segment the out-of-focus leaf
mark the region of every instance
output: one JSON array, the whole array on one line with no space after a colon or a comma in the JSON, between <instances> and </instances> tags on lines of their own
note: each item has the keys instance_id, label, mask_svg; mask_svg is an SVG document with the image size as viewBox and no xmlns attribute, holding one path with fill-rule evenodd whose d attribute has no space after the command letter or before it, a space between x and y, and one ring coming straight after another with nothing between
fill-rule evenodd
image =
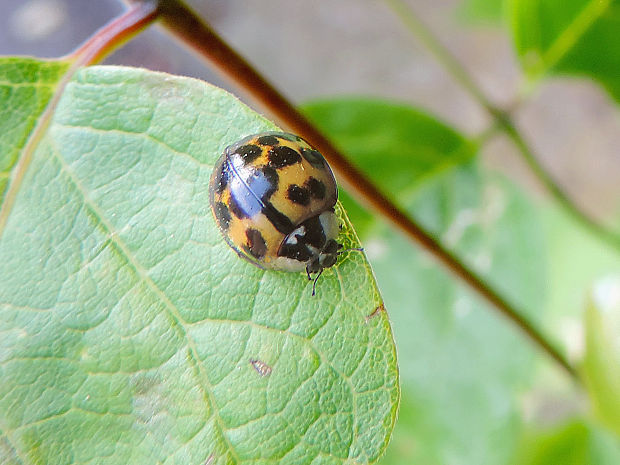
<instances>
[{"instance_id":1,"label":"out-of-focus leaf","mask_svg":"<svg viewBox=\"0 0 620 465\"><path fill-rule=\"evenodd\" d=\"M366 234L364 244L386 301L394 329L399 353L403 395L402 413L396 426L393 442L381 464L503 464L512 454L520 424L519 396L528 384L533 366L533 352L530 344L507 323L434 263L427 254L387 227L377 227ZM317 122L352 158L374 180L424 225L510 299L530 311L529 318L539 320L544 306L544 287L543 236L536 209L508 182L480 173L473 159L475 152L463 136L435 121L436 129L429 131L402 117L403 108L385 103L344 100L322 104L320 118L313 112ZM404 158L399 147L415 147L416 140L428 140L430 134L448 138L453 144L438 144L439 150L418 154L415 149ZM389 121L401 121L402 128L395 134ZM425 117L427 128L432 125L433 117Z\"/></svg>"},{"instance_id":2,"label":"out-of-focus leaf","mask_svg":"<svg viewBox=\"0 0 620 465\"><path fill-rule=\"evenodd\" d=\"M615 465L620 463L620 444L615 437L602 429L582 420L576 419L552 429L531 431L524 435L514 457L509 463L513 465L549 465L553 464L570 465Z\"/></svg>"},{"instance_id":3,"label":"out-of-focus leaf","mask_svg":"<svg viewBox=\"0 0 620 465\"><path fill-rule=\"evenodd\" d=\"M600 82L616 100L620 101L620 36L620 0L509 0L507 9L513 33L514 42L524 68L530 76L537 77L549 71L590 76Z\"/></svg>"},{"instance_id":4,"label":"out-of-focus leaf","mask_svg":"<svg viewBox=\"0 0 620 465\"><path fill-rule=\"evenodd\" d=\"M582 227L564 211L556 206L542 206L540 216L545 229L547 262L549 269L547 285L548 291L548 305L549 324L556 325L563 319L570 318L581 319L585 302L591 289L592 283L612 273L617 273L620 269L620 255L616 249L599 240Z\"/></svg>"},{"instance_id":5,"label":"out-of-focus leaf","mask_svg":"<svg viewBox=\"0 0 620 465\"><path fill-rule=\"evenodd\" d=\"M274 129L274 125L239 102L234 96L200 81L129 68L97 67L81 70L67 87L49 128L29 163L4 229L0 234L0 449L5 462L57 464L85 463L112 464L177 463L189 464L272 463L373 463L384 449L393 426L399 394L395 349L387 316L365 255L352 251L321 276L315 298L305 274L261 271L239 258L224 242L210 212L207 189L213 164L225 146L248 134ZM338 205L345 248L358 245L354 231Z\"/></svg>"},{"instance_id":6,"label":"out-of-focus leaf","mask_svg":"<svg viewBox=\"0 0 620 465\"><path fill-rule=\"evenodd\" d=\"M584 379L586 383L594 409L599 418L620 437L620 274L601 281L594 290L592 299L586 311L585 320L586 349L583 364Z\"/></svg>"}]
</instances>

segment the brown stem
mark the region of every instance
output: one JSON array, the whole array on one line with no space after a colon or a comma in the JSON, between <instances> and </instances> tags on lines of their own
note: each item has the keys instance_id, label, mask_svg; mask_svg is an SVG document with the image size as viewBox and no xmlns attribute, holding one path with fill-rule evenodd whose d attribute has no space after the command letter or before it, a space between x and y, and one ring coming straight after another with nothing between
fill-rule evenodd
<instances>
[{"instance_id":1,"label":"brown stem","mask_svg":"<svg viewBox=\"0 0 620 465\"><path fill-rule=\"evenodd\" d=\"M389 220L410 238L432 253L435 257L455 275L474 289L526 334L529 338L569 373L571 377L578 380L577 372L560 351L556 348L507 301L487 285L477 273L470 269L419 225L412 221L407 214L394 204L383 194L355 167L338 151L330 141L240 55L223 41L214 31L181 2L174 0L168 0L160 4L161 23L175 36L200 55L209 60L221 71L245 90L280 122L294 132L300 134L324 154L339 178L362 202Z\"/></svg>"},{"instance_id":2,"label":"brown stem","mask_svg":"<svg viewBox=\"0 0 620 465\"><path fill-rule=\"evenodd\" d=\"M66 57L79 63L79 66L84 66L99 62L142 30L157 19L158 13L156 4L152 2L137 2L135 5L100 29L81 46L76 50Z\"/></svg>"}]
</instances>

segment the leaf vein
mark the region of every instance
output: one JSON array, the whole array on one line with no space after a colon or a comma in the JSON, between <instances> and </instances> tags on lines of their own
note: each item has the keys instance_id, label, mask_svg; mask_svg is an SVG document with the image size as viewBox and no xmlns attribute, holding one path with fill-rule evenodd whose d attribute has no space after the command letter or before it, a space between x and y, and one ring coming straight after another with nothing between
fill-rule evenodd
<instances>
[{"instance_id":1,"label":"leaf vein","mask_svg":"<svg viewBox=\"0 0 620 465\"><path fill-rule=\"evenodd\" d=\"M54 122L54 129L59 128L70 130L91 132L108 135L112 134L116 134L145 139L159 145L168 151L174 154L188 159L194 163L204 167L212 168L214 165L200 161L192 155L186 152L179 151L161 140L148 133L123 130L115 128L111 129L103 129L85 125L73 125L64 123Z\"/></svg>"},{"instance_id":2,"label":"leaf vein","mask_svg":"<svg viewBox=\"0 0 620 465\"><path fill-rule=\"evenodd\" d=\"M0 429L0 437L5 437L8 444L15 453L15 457L18 459L21 464L25 464L26 462L22 455L20 451L16 446L14 440L11 438L8 430Z\"/></svg>"},{"instance_id":3,"label":"leaf vein","mask_svg":"<svg viewBox=\"0 0 620 465\"><path fill-rule=\"evenodd\" d=\"M594 23L610 6L612 0L590 0L588 3L555 40L543 55L542 63L546 67L541 72L551 68L561 60Z\"/></svg>"}]
</instances>

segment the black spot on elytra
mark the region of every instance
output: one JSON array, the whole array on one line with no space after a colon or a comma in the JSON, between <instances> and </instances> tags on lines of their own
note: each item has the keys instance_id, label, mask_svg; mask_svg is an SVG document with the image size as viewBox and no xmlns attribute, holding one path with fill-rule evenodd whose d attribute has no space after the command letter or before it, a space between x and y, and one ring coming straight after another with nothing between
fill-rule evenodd
<instances>
[{"instance_id":1,"label":"black spot on elytra","mask_svg":"<svg viewBox=\"0 0 620 465\"><path fill-rule=\"evenodd\" d=\"M238 200L236 196L231 196L229 200L229 208L232 213L239 219L248 218L250 215L246 212L247 208L242 208L246 205L240 205Z\"/></svg>"},{"instance_id":2,"label":"black spot on elytra","mask_svg":"<svg viewBox=\"0 0 620 465\"><path fill-rule=\"evenodd\" d=\"M225 158L222 162L217 165L214 169L214 184L215 192L221 194L225 189L228 183L229 175L228 166L225 162L224 164Z\"/></svg>"},{"instance_id":3,"label":"black spot on elytra","mask_svg":"<svg viewBox=\"0 0 620 465\"><path fill-rule=\"evenodd\" d=\"M265 146L268 146L279 145L279 140L276 136L272 135L263 135L265 136L260 136L257 140L258 144Z\"/></svg>"},{"instance_id":4,"label":"black spot on elytra","mask_svg":"<svg viewBox=\"0 0 620 465\"><path fill-rule=\"evenodd\" d=\"M244 249L251 255L257 259L260 259L264 257L267 249L265 240L259 230L253 229L247 229L246 232L247 245L244 246Z\"/></svg>"},{"instance_id":5,"label":"black spot on elytra","mask_svg":"<svg viewBox=\"0 0 620 465\"><path fill-rule=\"evenodd\" d=\"M321 181L313 177L311 177L305 184L305 186L309 191L310 194L313 198L321 200L325 198L326 188L325 184Z\"/></svg>"},{"instance_id":6,"label":"black spot on elytra","mask_svg":"<svg viewBox=\"0 0 620 465\"><path fill-rule=\"evenodd\" d=\"M301 205L306 206L310 203L310 199L311 193L308 189L295 184L290 184L287 190L287 198L294 203Z\"/></svg>"},{"instance_id":7,"label":"black spot on elytra","mask_svg":"<svg viewBox=\"0 0 620 465\"><path fill-rule=\"evenodd\" d=\"M325 162L324 158L321 153L314 149L302 148L301 151L302 156L312 165L318 168L323 168Z\"/></svg>"},{"instance_id":8,"label":"black spot on elytra","mask_svg":"<svg viewBox=\"0 0 620 465\"><path fill-rule=\"evenodd\" d=\"M236 149L235 152L237 154L241 157L246 165L249 164L258 158L262 153L261 147L251 144L247 144L249 145L244 145Z\"/></svg>"},{"instance_id":9,"label":"black spot on elytra","mask_svg":"<svg viewBox=\"0 0 620 465\"><path fill-rule=\"evenodd\" d=\"M264 166L255 172L248 180L248 188L263 202L267 202L278 188L279 182L279 176L276 170L268 166Z\"/></svg>"},{"instance_id":10,"label":"black spot on elytra","mask_svg":"<svg viewBox=\"0 0 620 465\"><path fill-rule=\"evenodd\" d=\"M230 212L228 208L224 203L220 202L216 202L213 207L215 216L221 229L225 231L229 229L231 219Z\"/></svg>"},{"instance_id":11,"label":"black spot on elytra","mask_svg":"<svg viewBox=\"0 0 620 465\"><path fill-rule=\"evenodd\" d=\"M292 165L300 162L301 158L300 154L296 151L286 146L276 146L269 150L268 154L268 158L270 166L277 169Z\"/></svg>"},{"instance_id":12,"label":"black spot on elytra","mask_svg":"<svg viewBox=\"0 0 620 465\"><path fill-rule=\"evenodd\" d=\"M265 207L262 212L278 231L282 233L287 235L295 229L295 227L289 218L284 214L279 211L269 202L265 204Z\"/></svg>"}]
</instances>

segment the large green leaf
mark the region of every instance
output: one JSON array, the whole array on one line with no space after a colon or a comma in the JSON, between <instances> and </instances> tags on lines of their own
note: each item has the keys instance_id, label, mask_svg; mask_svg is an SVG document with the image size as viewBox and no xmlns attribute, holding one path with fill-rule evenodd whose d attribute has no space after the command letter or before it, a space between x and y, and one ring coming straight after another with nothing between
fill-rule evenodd
<instances>
[{"instance_id":1,"label":"large green leaf","mask_svg":"<svg viewBox=\"0 0 620 465\"><path fill-rule=\"evenodd\" d=\"M513 465L547 465L551 464L574 465L617 465L620 461L620 442L608 432L589 422L579 419L572 419L571 421L553 428L541 429L533 429L525 433L520 441L518 449L509 463Z\"/></svg>"},{"instance_id":2,"label":"large green leaf","mask_svg":"<svg viewBox=\"0 0 620 465\"><path fill-rule=\"evenodd\" d=\"M26 143L31 132L41 114L52 96L57 85L70 64L62 61L55 61L43 62L26 58L8 58L0 61L0 109L2 116L0 120L0 207L3 202L5 192L13 169L17 161L20 152Z\"/></svg>"},{"instance_id":3,"label":"large green leaf","mask_svg":"<svg viewBox=\"0 0 620 465\"><path fill-rule=\"evenodd\" d=\"M585 319L586 349L583 365L583 373L594 409L599 418L620 436L620 276L614 276L600 282L596 289L586 312Z\"/></svg>"},{"instance_id":4,"label":"large green leaf","mask_svg":"<svg viewBox=\"0 0 620 465\"><path fill-rule=\"evenodd\" d=\"M245 135L275 127L224 91L197 81L128 68L98 67L81 70L67 87L49 129L28 166L0 240L0 449L6 462L58 464L81 463L114 464L176 463L190 464L257 463L372 463L383 452L393 426L399 394L395 350L386 313L364 254L350 252L320 278L315 298L305 274L262 271L239 259L223 241L209 210L207 187L213 163L226 145ZM355 234L340 208L345 247L358 245Z\"/></svg>"},{"instance_id":5,"label":"large green leaf","mask_svg":"<svg viewBox=\"0 0 620 465\"><path fill-rule=\"evenodd\" d=\"M377 227L367 232L364 242L390 312L399 351L403 396L402 410L384 464L496 464L505 462L511 455L516 443L521 421L520 395L529 383L533 366L532 346L504 320L431 261L428 256L398 234L386 228ZM387 103L344 99L340 101L307 107L320 126L352 156L353 160L415 217L511 300L529 311L528 317L538 322L544 305L544 240L536 211L524 196L507 182L479 172L473 159L475 148L464 137L422 112ZM401 128L395 133L394 122L400 122Z\"/></svg>"},{"instance_id":6,"label":"large green leaf","mask_svg":"<svg viewBox=\"0 0 620 465\"><path fill-rule=\"evenodd\" d=\"M534 78L551 70L562 73L573 73L590 76L599 81L611 94L616 100L620 100L620 36L620 0L509 0L508 10L516 49L527 72Z\"/></svg>"}]
</instances>

